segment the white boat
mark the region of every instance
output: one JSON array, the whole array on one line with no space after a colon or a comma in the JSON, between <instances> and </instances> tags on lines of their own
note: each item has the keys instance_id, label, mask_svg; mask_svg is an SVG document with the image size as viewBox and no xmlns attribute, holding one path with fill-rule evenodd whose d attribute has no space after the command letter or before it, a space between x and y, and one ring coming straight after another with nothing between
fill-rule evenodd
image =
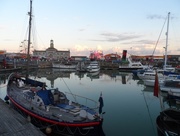
<instances>
[{"instance_id":1,"label":"white boat","mask_svg":"<svg viewBox=\"0 0 180 136\"><path fill-rule=\"evenodd\" d=\"M77 64L67 63L57 62L53 62L52 65L53 68L66 69L76 69L77 68Z\"/></svg>"},{"instance_id":2,"label":"white boat","mask_svg":"<svg viewBox=\"0 0 180 136\"><path fill-rule=\"evenodd\" d=\"M167 95L168 99L170 99L173 100L171 99L178 101L179 103L180 99L180 92L176 92L168 91L168 97Z\"/></svg>"},{"instance_id":3,"label":"white boat","mask_svg":"<svg viewBox=\"0 0 180 136\"><path fill-rule=\"evenodd\" d=\"M179 75L169 74L168 76L164 76L163 78L158 79L159 83L160 86L164 84L164 80L170 80L177 79ZM153 87L154 86L155 80L153 79L145 79L147 80L143 80L144 84L144 85Z\"/></svg>"},{"instance_id":4,"label":"white boat","mask_svg":"<svg viewBox=\"0 0 180 136\"><path fill-rule=\"evenodd\" d=\"M100 71L100 66L98 61L91 61L89 65L87 67L87 71L90 72L96 72Z\"/></svg>"},{"instance_id":5,"label":"white boat","mask_svg":"<svg viewBox=\"0 0 180 136\"><path fill-rule=\"evenodd\" d=\"M170 91L175 93L176 91L176 93L179 92L180 94L180 75L177 79L169 80L165 80L163 84L163 85L160 86L160 90L163 92L169 92Z\"/></svg>"},{"instance_id":6,"label":"white boat","mask_svg":"<svg viewBox=\"0 0 180 136\"><path fill-rule=\"evenodd\" d=\"M143 80L143 82L145 86L154 87L155 80L153 79L149 79L151 80ZM159 85L162 85L164 82L164 80L162 79L157 80L159 81Z\"/></svg>"},{"instance_id":7,"label":"white boat","mask_svg":"<svg viewBox=\"0 0 180 136\"><path fill-rule=\"evenodd\" d=\"M138 79L145 80L155 80L156 71L154 70L152 71L150 71L142 73L137 73L137 76L140 78ZM160 79L162 79L164 76L161 71L157 71L158 77Z\"/></svg>"},{"instance_id":8,"label":"white boat","mask_svg":"<svg viewBox=\"0 0 180 136\"><path fill-rule=\"evenodd\" d=\"M139 69L146 69L150 67L148 65L144 65L140 62L133 62L129 56L128 58L129 64L124 64L119 66L119 70L122 71L131 71Z\"/></svg>"}]
</instances>

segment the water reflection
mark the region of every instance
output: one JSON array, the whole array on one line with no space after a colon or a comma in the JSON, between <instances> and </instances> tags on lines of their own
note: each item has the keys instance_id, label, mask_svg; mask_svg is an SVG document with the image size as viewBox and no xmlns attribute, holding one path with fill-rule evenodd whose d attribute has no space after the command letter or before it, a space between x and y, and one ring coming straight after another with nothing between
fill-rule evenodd
<instances>
[{"instance_id":1,"label":"water reflection","mask_svg":"<svg viewBox=\"0 0 180 136\"><path fill-rule=\"evenodd\" d=\"M111 70L113 71L109 70L104 70L100 72L102 72L102 73L107 75L113 80L116 82L120 81L122 84L127 84L127 82L129 82L132 78L132 76L133 78L132 73L126 72L121 72L117 70Z\"/></svg>"},{"instance_id":2,"label":"water reflection","mask_svg":"<svg viewBox=\"0 0 180 136\"><path fill-rule=\"evenodd\" d=\"M71 73L76 73L74 74L80 78L78 79L82 79L85 76L89 77L91 80L98 79L99 79L102 74L108 75L111 79L115 81L115 82L120 81L123 83L121 84L126 84L128 82L133 78L132 73L120 72L116 70L115 71L107 70L100 71L92 73L80 72L78 72L72 69L73 70L65 69L34 69L36 70L31 70L29 75L34 77L37 78L45 78L50 81L52 82L57 79L60 78L70 78ZM7 78L10 73L2 73L0 76L0 83L3 84L5 83ZM25 70L24 72L23 70L21 74L25 74Z\"/></svg>"},{"instance_id":3,"label":"water reflection","mask_svg":"<svg viewBox=\"0 0 180 136\"><path fill-rule=\"evenodd\" d=\"M95 79L99 79L100 73L100 71L96 71L98 72L88 73L87 74L87 78L88 76L91 80L91 81Z\"/></svg>"},{"instance_id":4,"label":"water reflection","mask_svg":"<svg viewBox=\"0 0 180 136\"><path fill-rule=\"evenodd\" d=\"M35 70L30 73L30 76L39 80L47 81L48 85L54 86L58 86L63 91L68 91L67 87L63 84L63 80L60 78L65 78L65 81L72 92L72 93L77 94L84 96L87 96L95 100L98 100L100 92L103 92L104 104L103 111L107 111L104 115L103 130L101 131L108 136L115 135L113 136L120 135L124 135L129 136L136 135L157 136L157 131L156 118L160 115L160 111L162 111L170 107L178 107L178 103L177 105L176 102L167 101L167 97L165 97L160 101L164 104L164 108L161 109L160 102L159 98L153 96L153 87L148 87L144 86L143 81L132 75L132 73L122 72L117 71L119 70L104 70L102 71L94 77L89 75L85 72L68 71L57 69L38 69L40 70ZM1 75L0 80L1 86L4 86L8 75ZM5 88L3 88L4 91L0 91L2 97L2 92L4 93ZM132 121L137 123L128 123Z\"/></svg>"}]
</instances>

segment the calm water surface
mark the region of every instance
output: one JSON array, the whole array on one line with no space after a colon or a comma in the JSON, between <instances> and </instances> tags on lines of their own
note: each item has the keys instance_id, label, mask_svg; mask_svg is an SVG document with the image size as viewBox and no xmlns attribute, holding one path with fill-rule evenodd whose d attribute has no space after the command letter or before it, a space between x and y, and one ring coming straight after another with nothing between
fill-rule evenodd
<instances>
[{"instance_id":1,"label":"calm water surface","mask_svg":"<svg viewBox=\"0 0 180 136\"><path fill-rule=\"evenodd\" d=\"M112 71L108 70L106 71L102 71L96 75L90 75L86 73L69 72L65 71L61 71L57 69L40 69L42 70L32 72L31 77L36 79L42 81L46 82L49 87L56 87L60 90L64 92L72 93L93 99L98 101L101 92L102 92L104 103L103 111L105 112L103 126L103 130L106 136L157 136L156 118L161 110L160 102L158 98L153 96L153 88L148 88L143 85L143 82L134 77L131 73L125 73L117 71ZM4 99L6 92L6 79L9 74L0 74L0 98Z\"/></svg>"}]
</instances>

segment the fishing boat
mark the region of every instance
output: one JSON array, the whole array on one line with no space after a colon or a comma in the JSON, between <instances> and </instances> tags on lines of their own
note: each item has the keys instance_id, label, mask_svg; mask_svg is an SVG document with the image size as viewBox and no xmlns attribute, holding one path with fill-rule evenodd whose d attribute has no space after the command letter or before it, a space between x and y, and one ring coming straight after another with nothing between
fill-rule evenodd
<instances>
[{"instance_id":1,"label":"fishing boat","mask_svg":"<svg viewBox=\"0 0 180 136\"><path fill-rule=\"evenodd\" d=\"M95 101L91 99L70 93L59 91L59 88L48 88L45 82L37 81L31 78L28 73L29 69L28 67L29 63L29 51L31 35L32 6L32 0L30 0L29 24L28 48L27 57L28 58L27 65L27 72L25 75L16 73L11 73L8 78L7 88L7 92L6 101L8 98L12 106L25 117L41 130L45 130L48 134L50 133L64 135L71 135L75 136L84 135L95 135L99 136L101 132L102 128L103 116L104 112L102 112L103 102L102 93L99 98L99 102ZM85 99L85 104L78 103L78 98L83 99ZM69 94L71 97L69 98L74 98L74 100L68 99Z\"/></svg>"}]
</instances>

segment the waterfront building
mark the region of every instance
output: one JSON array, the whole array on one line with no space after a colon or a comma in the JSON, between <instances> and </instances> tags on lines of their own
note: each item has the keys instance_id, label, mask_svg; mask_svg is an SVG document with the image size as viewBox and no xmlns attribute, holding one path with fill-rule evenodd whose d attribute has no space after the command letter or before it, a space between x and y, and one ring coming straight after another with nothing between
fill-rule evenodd
<instances>
[{"instance_id":1,"label":"waterfront building","mask_svg":"<svg viewBox=\"0 0 180 136\"><path fill-rule=\"evenodd\" d=\"M0 54L6 54L6 50L0 50Z\"/></svg>"},{"instance_id":2,"label":"waterfront building","mask_svg":"<svg viewBox=\"0 0 180 136\"><path fill-rule=\"evenodd\" d=\"M55 48L54 47L54 41L52 40L50 40L50 47L45 50L34 50L33 52L33 56L39 56L37 57L42 58L50 60L66 60L70 58L70 50L58 50Z\"/></svg>"},{"instance_id":3,"label":"waterfront building","mask_svg":"<svg viewBox=\"0 0 180 136\"><path fill-rule=\"evenodd\" d=\"M71 56L71 58L70 59L74 61L84 61L88 60L88 57L86 56Z\"/></svg>"},{"instance_id":4,"label":"waterfront building","mask_svg":"<svg viewBox=\"0 0 180 136\"><path fill-rule=\"evenodd\" d=\"M92 60L104 60L103 53L103 51L91 51L90 54L89 59Z\"/></svg>"},{"instance_id":5,"label":"waterfront building","mask_svg":"<svg viewBox=\"0 0 180 136\"><path fill-rule=\"evenodd\" d=\"M121 56L116 53L112 53L110 54L106 54L104 57L106 61L119 60L121 59Z\"/></svg>"}]
</instances>

